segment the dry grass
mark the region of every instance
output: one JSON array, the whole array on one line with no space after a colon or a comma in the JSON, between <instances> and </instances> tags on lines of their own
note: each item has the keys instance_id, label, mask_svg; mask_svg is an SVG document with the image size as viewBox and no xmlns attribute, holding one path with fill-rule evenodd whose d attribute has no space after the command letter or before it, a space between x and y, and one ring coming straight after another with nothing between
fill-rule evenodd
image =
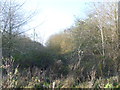
<instances>
[{"instance_id":1,"label":"dry grass","mask_svg":"<svg viewBox=\"0 0 120 90\"><path fill-rule=\"evenodd\" d=\"M36 67L34 68L34 72L32 74L33 76L31 77L31 73L29 69L24 70L21 72L19 71L19 67L13 68L13 65L12 60L8 61L7 59L3 66L0 67L6 70L7 71L7 75L5 76L3 76L2 84L2 88L120 88L120 82L118 80L119 77L117 76L105 79L95 79L95 72L97 71L91 71L91 79L92 80L88 81L82 83L76 84L77 79L75 77L73 73L73 75L69 75L65 78L64 78L53 80L52 79L50 80L51 77L46 77L45 75L46 71L45 73L44 70L42 74L38 72L42 72ZM49 81L49 82L47 81L48 79ZM47 80L45 79L48 78Z\"/></svg>"}]
</instances>

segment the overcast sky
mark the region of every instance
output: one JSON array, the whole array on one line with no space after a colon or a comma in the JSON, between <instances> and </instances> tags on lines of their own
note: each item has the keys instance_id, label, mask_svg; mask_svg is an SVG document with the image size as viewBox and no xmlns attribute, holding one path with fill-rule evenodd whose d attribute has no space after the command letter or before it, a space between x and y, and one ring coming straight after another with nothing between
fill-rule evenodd
<instances>
[{"instance_id":1,"label":"overcast sky","mask_svg":"<svg viewBox=\"0 0 120 90\"><path fill-rule=\"evenodd\" d=\"M27 26L29 27L33 27L39 25L35 30L35 31L37 34L36 40L41 42L44 43L45 43L48 38L52 35L59 32L64 30L64 29L68 28L73 25L75 20L75 16L81 18L85 18L86 16L85 12L86 13L87 13L88 7L87 8L86 3L80 0L24 0L25 2L24 8L27 14L28 11L29 13L36 10L38 12L36 16L32 19L32 22ZM30 31L26 33L28 34L32 37L33 34L33 30Z\"/></svg>"}]
</instances>

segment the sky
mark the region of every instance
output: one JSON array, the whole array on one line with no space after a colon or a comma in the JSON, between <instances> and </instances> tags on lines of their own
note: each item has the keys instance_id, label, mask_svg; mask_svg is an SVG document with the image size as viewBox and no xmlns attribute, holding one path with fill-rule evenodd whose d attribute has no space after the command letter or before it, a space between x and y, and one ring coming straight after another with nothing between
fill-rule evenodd
<instances>
[{"instance_id":1,"label":"sky","mask_svg":"<svg viewBox=\"0 0 120 90\"><path fill-rule=\"evenodd\" d=\"M35 29L36 37L36 39L34 40L41 42L43 45L47 41L50 36L56 33L58 33L66 29L67 28L71 27L74 23L75 22L75 18L78 17L82 19L86 18L86 15L88 8L86 5L86 2L79 0L26 0L25 3L24 7L23 7L26 13L31 13L29 12L37 11L37 14L33 17L31 22L26 26L29 28L31 28L37 26ZM26 32L27 35L33 39L33 35L34 29L29 30L31 31Z\"/></svg>"}]
</instances>

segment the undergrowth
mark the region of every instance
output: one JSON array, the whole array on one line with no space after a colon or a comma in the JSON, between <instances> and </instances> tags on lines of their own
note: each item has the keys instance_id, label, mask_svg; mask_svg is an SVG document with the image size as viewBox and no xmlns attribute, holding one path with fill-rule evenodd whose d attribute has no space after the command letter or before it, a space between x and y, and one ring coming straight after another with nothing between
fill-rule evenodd
<instances>
[{"instance_id":1,"label":"undergrowth","mask_svg":"<svg viewBox=\"0 0 120 90\"><path fill-rule=\"evenodd\" d=\"M31 74L29 70L30 69L26 70L26 74L24 70L21 73L19 70L19 66L15 67L15 68L11 65L13 65L12 61L14 60L9 60L9 63L7 59L5 64L1 66L1 69L6 70L7 74L5 75L3 75L2 86L2 88L97 88L95 89L100 88L120 88L120 82L118 80L118 76L116 76L108 78L101 78L87 81L80 83L76 83L76 79L75 79L74 75L69 75L65 78L60 78L53 80L52 81L51 77L47 77L42 74L38 74L36 75L35 73L38 72L36 68L36 71L34 73L32 77ZM25 73L25 75L22 74ZM44 74L44 71L43 72Z\"/></svg>"}]
</instances>

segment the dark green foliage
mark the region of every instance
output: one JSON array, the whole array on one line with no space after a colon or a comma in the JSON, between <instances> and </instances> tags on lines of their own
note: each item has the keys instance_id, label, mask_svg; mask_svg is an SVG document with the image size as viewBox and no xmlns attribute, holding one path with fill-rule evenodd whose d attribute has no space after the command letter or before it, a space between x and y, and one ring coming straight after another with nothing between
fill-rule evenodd
<instances>
[{"instance_id":1,"label":"dark green foliage","mask_svg":"<svg viewBox=\"0 0 120 90\"><path fill-rule=\"evenodd\" d=\"M57 71L59 78L61 75L66 76L69 72L70 70L68 66L63 66L58 70L58 73Z\"/></svg>"},{"instance_id":2,"label":"dark green foliage","mask_svg":"<svg viewBox=\"0 0 120 90\"><path fill-rule=\"evenodd\" d=\"M48 67L52 64L54 60L53 57L49 51L41 44L37 42L35 42L31 40L30 39L23 36L18 36L16 37L15 37L12 39L13 43L14 46L12 46L12 50L11 54L15 60L15 64L19 64L22 67L39 66L37 67ZM6 45L5 47L5 42L10 42L6 40L4 42L3 40L2 46L3 44L3 56L6 57L7 57L7 52L9 52L8 48L7 50L8 46ZM4 37L2 38L4 41Z\"/></svg>"}]
</instances>

